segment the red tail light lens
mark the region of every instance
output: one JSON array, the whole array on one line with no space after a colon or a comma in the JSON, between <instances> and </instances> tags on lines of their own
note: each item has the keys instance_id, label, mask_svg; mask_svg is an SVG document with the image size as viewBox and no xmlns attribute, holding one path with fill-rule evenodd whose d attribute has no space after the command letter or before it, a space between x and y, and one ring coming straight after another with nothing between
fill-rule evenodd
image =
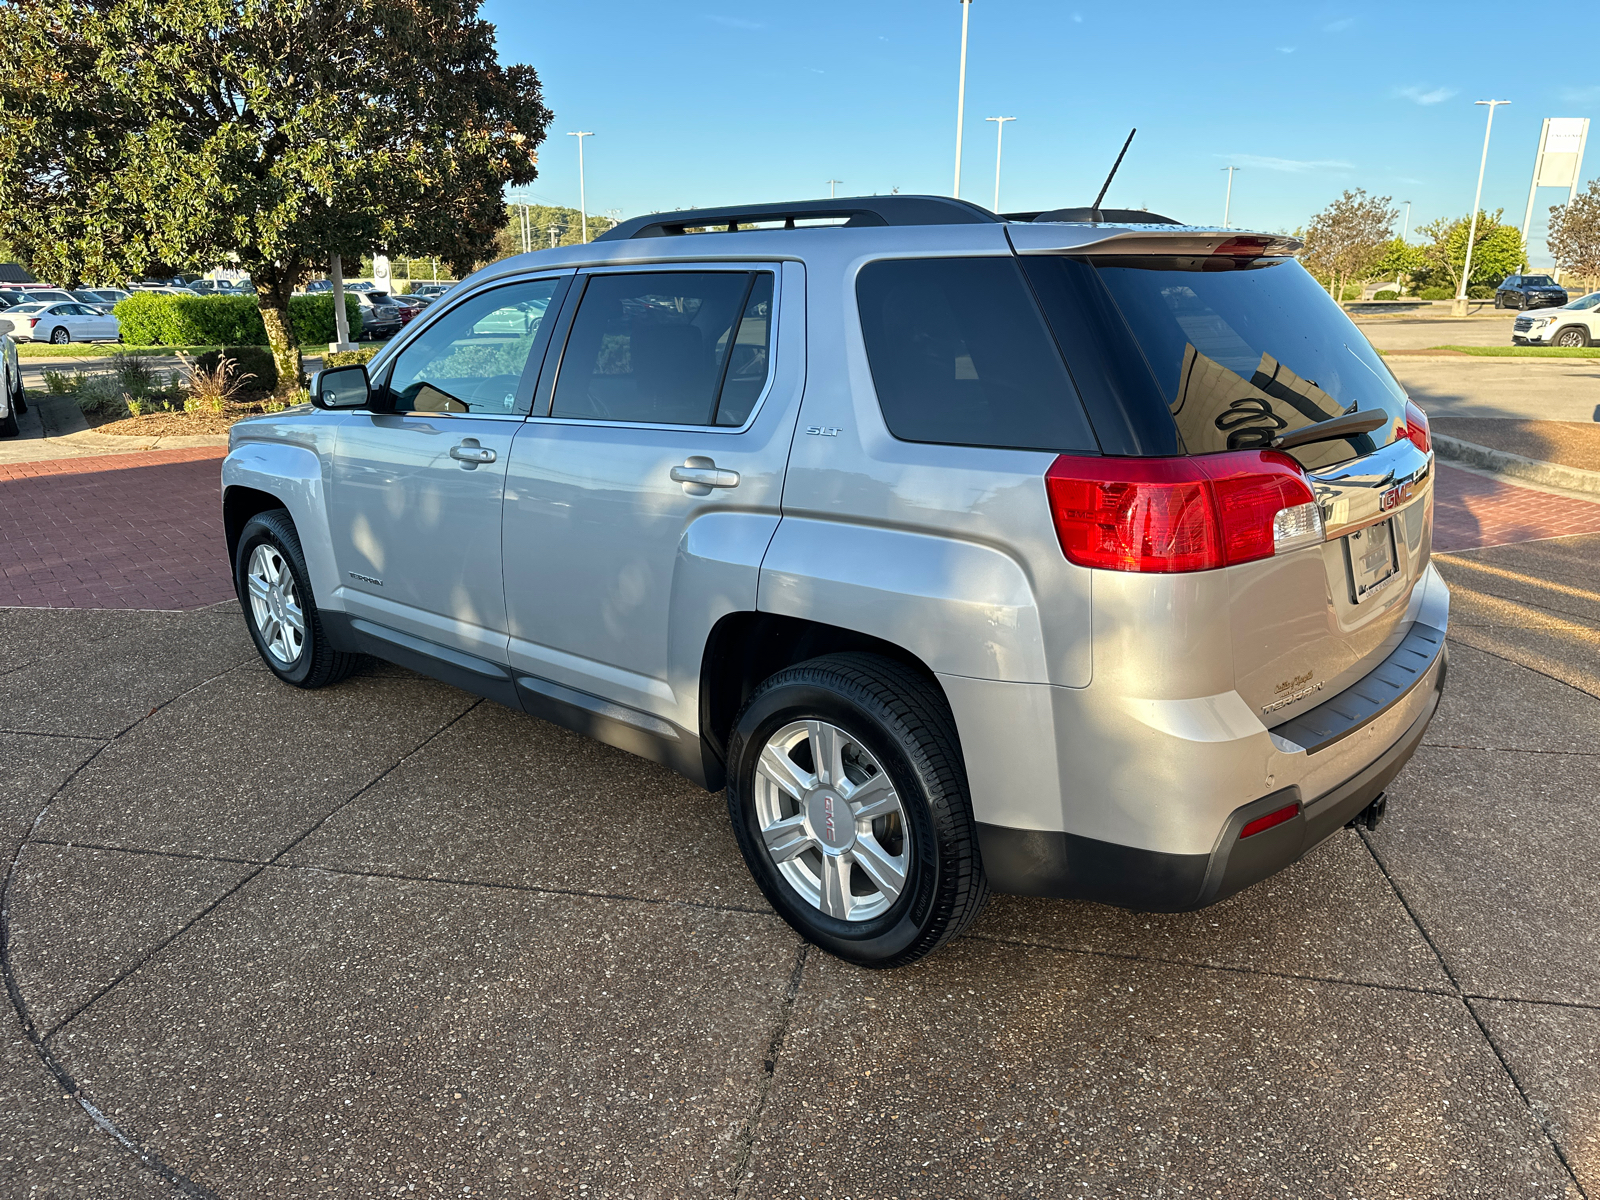
<instances>
[{"instance_id":1,"label":"red tail light lens","mask_svg":"<svg viewBox=\"0 0 1600 1200\"><path fill-rule=\"evenodd\" d=\"M1428 421L1424 412L1415 403L1408 400L1406 406L1406 424L1402 435L1424 453L1431 452L1431 438Z\"/></svg>"},{"instance_id":2,"label":"red tail light lens","mask_svg":"<svg viewBox=\"0 0 1600 1200\"><path fill-rule=\"evenodd\" d=\"M1242 451L1181 458L1096 458L1059 456L1046 475L1046 485L1058 538L1068 560L1085 567L1136 572L1175 573L1213 569L1269 557L1281 550L1322 541L1321 515L1303 471L1291 457L1275 451Z\"/></svg>"},{"instance_id":3,"label":"red tail light lens","mask_svg":"<svg viewBox=\"0 0 1600 1200\"><path fill-rule=\"evenodd\" d=\"M1253 820L1244 825L1239 835L1242 840L1293 819L1299 812L1299 803L1293 803L1271 813Z\"/></svg>"}]
</instances>

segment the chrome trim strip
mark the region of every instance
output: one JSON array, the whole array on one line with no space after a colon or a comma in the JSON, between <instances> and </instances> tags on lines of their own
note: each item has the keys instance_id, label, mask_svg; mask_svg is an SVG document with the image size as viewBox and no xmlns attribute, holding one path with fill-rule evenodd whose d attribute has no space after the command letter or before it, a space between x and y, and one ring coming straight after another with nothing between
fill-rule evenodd
<instances>
[{"instance_id":1,"label":"chrome trim strip","mask_svg":"<svg viewBox=\"0 0 1600 1200\"><path fill-rule=\"evenodd\" d=\"M1434 459L1432 451L1425 454L1403 437L1367 456L1308 475L1317 501L1322 511L1327 541L1380 522L1424 500L1432 488Z\"/></svg>"}]
</instances>

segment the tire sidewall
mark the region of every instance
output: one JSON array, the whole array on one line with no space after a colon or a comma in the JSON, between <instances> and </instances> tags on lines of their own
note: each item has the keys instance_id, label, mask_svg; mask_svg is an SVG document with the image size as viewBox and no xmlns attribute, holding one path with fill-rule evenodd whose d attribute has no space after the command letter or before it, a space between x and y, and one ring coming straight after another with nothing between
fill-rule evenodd
<instances>
[{"instance_id":1,"label":"tire sidewall","mask_svg":"<svg viewBox=\"0 0 1600 1200\"><path fill-rule=\"evenodd\" d=\"M64 327L57 327L52 333L50 339L51 344L70 344L70 333L67 332Z\"/></svg>"},{"instance_id":2,"label":"tire sidewall","mask_svg":"<svg viewBox=\"0 0 1600 1200\"><path fill-rule=\"evenodd\" d=\"M317 655L318 624L313 620L314 602L299 545L276 526L282 524L269 513L251 518L241 533L235 558L234 579L236 591L250 635L264 663L283 681L298 686L304 685L313 668ZM300 655L287 669L270 652L258 628L248 596L247 571L250 558L256 547L265 542L278 550L293 575L304 618L306 640Z\"/></svg>"},{"instance_id":3,"label":"tire sidewall","mask_svg":"<svg viewBox=\"0 0 1600 1200\"><path fill-rule=\"evenodd\" d=\"M941 867L937 835L928 800L929 789L908 736L885 725L882 716L843 689L818 683L793 681L758 690L739 717L730 740L728 799L735 830L755 881L776 911L802 936L839 957L869 966L898 956L919 940L936 901ZM755 770L759 753L773 733L792 722L809 718L824 720L842 728L872 754L893 781L903 809L910 851L906 889L887 913L867 921L849 922L822 914L792 889L767 853L761 834L755 800Z\"/></svg>"}]
</instances>

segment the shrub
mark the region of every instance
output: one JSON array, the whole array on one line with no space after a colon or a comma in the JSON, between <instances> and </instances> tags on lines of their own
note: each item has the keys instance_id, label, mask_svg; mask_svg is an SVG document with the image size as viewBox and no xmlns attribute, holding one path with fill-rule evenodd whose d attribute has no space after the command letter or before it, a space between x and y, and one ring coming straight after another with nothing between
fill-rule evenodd
<instances>
[{"instance_id":1,"label":"shrub","mask_svg":"<svg viewBox=\"0 0 1600 1200\"><path fill-rule=\"evenodd\" d=\"M1440 300L1453 299L1454 291L1447 287L1434 286L1423 288L1418 294L1420 298L1426 300Z\"/></svg>"},{"instance_id":2,"label":"shrub","mask_svg":"<svg viewBox=\"0 0 1600 1200\"><path fill-rule=\"evenodd\" d=\"M188 373L186 384L188 397L185 401L185 412L202 410L220 414L231 403L239 399L253 375L239 370L238 360L220 351L201 356L212 361L211 366L202 366L180 354Z\"/></svg>"},{"instance_id":3,"label":"shrub","mask_svg":"<svg viewBox=\"0 0 1600 1200\"><path fill-rule=\"evenodd\" d=\"M270 350L262 346L248 345L244 346L226 346L217 350L204 352L196 359L190 372L197 370L210 374L218 370L225 359L231 364L231 377L242 384L248 379L248 386L242 388L244 392L272 392L276 390L279 378L276 362Z\"/></svg>"},{"instance_id":4,"label":"shrub","mask_svg":"<svg viewBox=\"0 0 1600 1200\"><path fill-rule=\"evenodd\" d=\"M322 357L324 368L362 364L369 362L379 351L381 347L368 345L351 352L327 352Z\"/></svg>"},{"instance_id":5,"label":"shrub","mask_svg":"<svg viewBox=\"0 0 1600 1200\"><path fill-rule=\"evenodd\" d=\"M1399 298L1398 292L1391 290L1380 290L1373 295L1373 300L1394 300Z\"/></svg>"},{"instance_id":6,"label":"shrub","mask_svg":"<svg viewBox=\"0 0 1600 1200\"><path fill-rule=\"evenodd\" d=\"M113 310L119 320L124 343L131 346L179 345L264 346L269 343L255 296L182 296L165 293L139 292L118 303ZM292 296L289 302L289 318L298 341L305 346L330 343L335 337L332 296ZM361 328L360 303L347 294L346 303L352 337Z\"/></svg>"},{"instance_id":7,"label":"shrub","mask_svg":"<svg viewBox=\"0 0 1600 1200\"><path fill-rule=\"evenodd\" d=\"M76 392L84 377L83 372L76 372L72 377L63 373L46 369L43 375L46 393L50 395L68 395Z\"/></svg>"},{"instance_id":8,"label":"shrub","mask_svg":"<svg viewBox=\"0 0 1600 1200\"><path fill-rule=\"evenodd\" d=\"M127 410L124 395L114 375L110 374L83 375L75 393L76 404L85 414L99 414L114 418L124 415Z\"/></svg>"},{"instance_id":9,"label":"shrub","mask_svg":"<svg viewBox=\"0 0 1600 1200\"><path fill-rule=\"evenodd\" d=\"M1473 284L1468 287L1468 298L1478 300L1493 299L1495 294L1495 286L1490 284Z\"/></svg>"},{"instance_id":10,"label":"shrub","mask_svg":"<svg viewBox=\"0 0 1600 1200\"><path fill-rule=\"evenodd\" d=\"M112 374L121 390L126 396L138 399L147 397L161 386L163 381L158 380L157 374L148 361L141 356L118 353L113 356Z\"/></svg>"}]
</instances>

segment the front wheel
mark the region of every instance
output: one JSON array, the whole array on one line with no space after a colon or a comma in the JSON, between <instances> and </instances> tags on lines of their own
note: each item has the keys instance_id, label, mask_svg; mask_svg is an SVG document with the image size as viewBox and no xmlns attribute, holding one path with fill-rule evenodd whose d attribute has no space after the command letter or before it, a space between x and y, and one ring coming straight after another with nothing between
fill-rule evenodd
<instances>
[{"instance_id":1,"label":"front wheel","mask_svg":"<svg viewBox=\"0 0 1600 1200\"><path fill-rule=\"evenodd\" d=\"M979 914L988 895L962 757L950 710L932 682L898 662L874 654L833 654L788 668L760 684L741 711L730 739L728 801L736 838L754 878L777 912L803 937L842 958L866 967L893 967L916 961L956 937Z\"/></svg>"},{"instance_id":2,"label":"front wheel","mask_svg":"<svg viewBox=\"0 0 1600 1200\"><path fill-rule=\"evenodd\" d=\"M1553 344L1560 347L1567 347L1571 348L1587 346L1589 341L1586 331L1580 326L1569 326L1559 331L1554 340Z\"/></svg>"},{"instance_id":3,"label":"front wheel","mask_svg":"<svg viewBox=\"0 0 1600 1200\"><path fill-rule=\"evenodd\" d=\"M63 345L69 343L71 339L68 330L64 327L57 327L51 332L50 341L52 344Z\"/></svg>"},{"instance_id":4,"label":"front wheel","mask_svg":"<svg viewBox=\"0 0 1600 1200\"><path fill-rule=\"evenodd\" d=\"M298 536L287 510L275 509L251 517L241 533L235 557L235 583L248 629L262 659L279 679L294 686L309 689L325 687L343 680L361 661L361 656L335 651L326 637L316 606Z\"/></svg>"}]
</instances>

